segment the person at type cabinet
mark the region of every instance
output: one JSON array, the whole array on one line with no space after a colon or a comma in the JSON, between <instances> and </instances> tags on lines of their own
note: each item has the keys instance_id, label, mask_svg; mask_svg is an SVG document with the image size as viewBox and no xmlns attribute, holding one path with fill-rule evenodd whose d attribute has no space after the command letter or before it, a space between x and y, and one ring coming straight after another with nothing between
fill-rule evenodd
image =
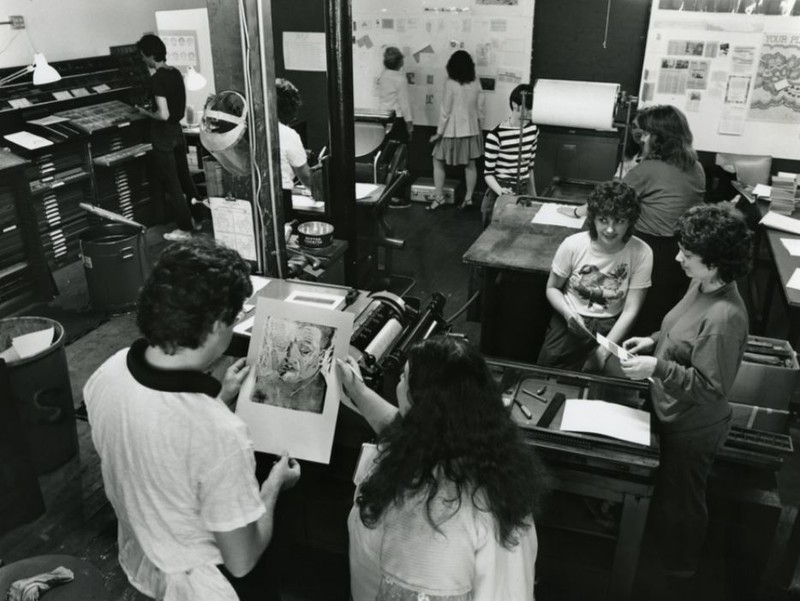
<instances>
[{"instance_id":1,"label":"person at type cabinet","mask_svg":"<svg viewBox=\"0 0 800 601\"><path fill-rule=\"evenodd\" d=\"M589 231L583 231L567 237L556 251L546 289L546 296L554 310L537 363L541 365L573 370L602 371L610 353L596 343L594 335L600 333L619 344L629 332L650 286L653 257L651 249L632 233L640 212L640 205L634 189L618 180L598 184L589 197L587 206Z\"/></svg>"},{"instance_id":2,"label":"person at type cabinet","mask_svg":"<svg viewBox=\"0 0 800 601\"><path fill-rule=\"evenodd\" d=\"M412 347L397 389L398 408L390 404L362 383L355 360L337 361L337 370L344 389L378 435L379 456L363 481L357 483L356 499L348 520L352 601L399 600L462 601L532 601L538 540L532 516L543 488L543 475L532 449L524 443L501 398L487 365L479 352L463 340L435 336Z\"/></svg>"},{"instance_id":3,"label":"person at type cabinet","mask_svg":"<svg viewBox=\"0 0 800 601\"><path fill-rule=\"evenodd\" d=\"M280 599L275 581L267 576L263 564L254 569L272 537L274 508L280 492L292 486L300 477L300 466L285 455L276 462L260 489L256 480L254 450L245 425L226 404L234 401L248 370L242 358L227 369L222 384L204 372L223 354L231 339L234 320L252 291L248 264L234 251L204 237L169 245L160 256L139 296L137 323L144 337L111 357L88 380L84 392L95 447L100 457L105 492L118 518L119 561L133 586L144 594L164 601L222 601Z\"/></svg>"},{"instance_id":4,"label":"person at type cabinet","mask_svg":"<svg viewBox=\"0 0 800 601\"><path fill-rule=\"evenodd\" d=\"M692 280L686 295L663 319L660 330L648 337L635 337L623 342L623 347L638 355L620 362L624 374L631 379L651 378L650 390L660 437L660 460L650 512L663 568L673 576L691 576L696 569L708 522L705 494L706 482L717 452L725 440L729 429L732 411L727 399L743 357L748 334L748 316L734 280L748 273L752 254L751 233L744 220L727 208L719 206L694 207L680 218L675 229L679 250L675 259Z\"/></svg>"},{"instance_id":5,"label":"person at type cabinet","mask_svg":"<svg viewBox=\"0 0 800 601\"><path fill-rule=\"evenodd\" d=\"M195 226L190 209L190 200L198 196L188 165L186 143L180 123L186 111L186 93L181 72L177 69L166 64L166 47L160 38L151 34L145 34L137 43L137 47L147 67L155 70L150 80L151 91L154 101L155 110L143 107L137 107L138 111L150 118L150 140L153 146L152 153L153 159L161 179L166 182L166 191L169 196L178 229L164 234L166 240L178 240L190 238Z\"/></svg>"},{"instance_id":6,"label":"person at type cabinet","mask_svg":"<svg viewBox=\"0 0 800 601\"><path fill-rule=\"evenodd\" d=\"M512 90L509 99L511 113L508 118L487 134L484 146L484 178L488 188L481 205L484 228L489 225L496 197L505 194L525 194L536 195L533 167L537 149L538 137L538 126L530 121L529 116L533 100L533 90L531 84L520 84Z\"/></svg>"},{"instance_id":7,"label":"person at type cabinet","mask_svg":"<svg viewBox=\"0 0 800 601\"><path fill-rule=\"evenodd\" d=\"M292 217L293 213L292 204L292 190L294 185L295 174L310 192L313 188L311 171L308 163L307 154L299 134L289 126L297 117L299 109L302 104L302 99L298 90L291 82L279 77L276 81L280 159L283 196L284 220L288 222Z\"/></svg>"},{"instance_id":8,"label":"person at type cabinet","mask_svg":"<svg viewBox=\"0 0 800 601\"><path fill-rule=\"evenodd\" d=\"M466 194L462 207L472 206L472 197L477 181L477 171L476 160L482 156L483 148L481 133L483 122L483 101L480 84L476 80L475 65L469 53L463 50L458 50L452 54L447 63L446 68L448 77L445 83L437 131L429 140L433 145L433 169L435 193L427 198L432 202L426 209L433 211L443 205L445 200L444 189L446 174L446 165L465 165Z\"/></svg>"}]
</instances>

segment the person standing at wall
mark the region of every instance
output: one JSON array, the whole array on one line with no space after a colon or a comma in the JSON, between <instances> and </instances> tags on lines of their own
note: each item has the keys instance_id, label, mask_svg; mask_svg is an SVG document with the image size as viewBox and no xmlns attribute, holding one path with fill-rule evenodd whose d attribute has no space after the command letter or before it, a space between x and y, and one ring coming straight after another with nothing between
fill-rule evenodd
<instances>
[{"instance_id":1,"label":"person standing at wall","mask_svg":"<svg viewBox=\"0 0 800 601\"><path fill-rule=\"evenodd\" d=\"M384 49L383 60L384 69L378 80L379 108L383 111L394 111L395 118L390 131L387 137L406 144L410 141L414 127L406 76L402 69L404 62L403 54L398 48L391 46Z\"/></svg>"},{"instance_id":2,"label":"person standing at wall","mask_svg":"<svg viewBox=\"0 0 800 601\"><path fill-rule=\"evenodd\" d=\"M139 112L150 118L150 140L153 146L152 155L159 176L166 184L166 191L169 197L178 229L164 234L165 239L173 241L190 238L195 226L190 209L190 200L198 196L188 165L186 143L180 123L186 111L186 93L181 72L177 69L166 64L166 46L158 36L146 33L137 43L137 47L147 67L154 70L150 83L155 110L137 106Z\"/></svg>"},{"instance_id":3,"label":"person standing at wall","mask_svg":"<svg viewBox=\"0 0 800 601\"><path fill-rule=\"evenodd\" d=\"M474 62L469 53L463 50L458 50L451 55L446 66L448 78L445 84L437 131L429 140L433 145L433 166L435 193L427 198L432 202L426 209L433 211L442 206L445 200L444 189L446 174L446 166L465 166L466 193L462 207L472 206L472 198L477 182L477 171L476 160L483 155L483 146L481 132L484 119L480 85L476 79Z\"/></svg>"}]
</instances>

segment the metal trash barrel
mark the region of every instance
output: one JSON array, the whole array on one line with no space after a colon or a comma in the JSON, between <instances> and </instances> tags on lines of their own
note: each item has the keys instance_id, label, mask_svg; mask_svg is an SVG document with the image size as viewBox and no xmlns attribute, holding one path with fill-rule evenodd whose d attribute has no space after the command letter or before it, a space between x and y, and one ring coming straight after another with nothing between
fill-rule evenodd
<instances>
[{"instance_id":1,"label":"metal trash barrel","mask_svg":"<svg viewBox=\"0 0 800 601\"><path fill-rule=\"evenodd\" d=\"M93 227L81 234L80 239L81 252L91 305L97 310L118 313L129 311L135 306L139 291L149 272L149 263L143 229L126 224L107 224Z\"/></svg>"},{"instance_id":2,"label":"metal trash barrel","mask_svg":"<svg viewBox=\"0 0 800 601\"><path fill-rule=\"evenodd\" d=\"M19 402L18 411L37 474L49 472L66 462L78 451L78 443L72 393L64 346L64 329L60 323L45 317L14 317L0 320L0 353L12 346L12 338L54 327L53 339L49 347L27 358L7 361L7 370L13 396Z\"/></svg>"}]
</instances>

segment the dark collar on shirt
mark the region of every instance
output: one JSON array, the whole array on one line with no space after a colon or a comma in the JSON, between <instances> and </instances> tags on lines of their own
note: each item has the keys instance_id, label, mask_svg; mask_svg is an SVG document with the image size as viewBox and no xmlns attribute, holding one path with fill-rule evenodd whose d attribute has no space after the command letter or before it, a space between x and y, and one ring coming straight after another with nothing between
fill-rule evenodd
<instances>
[{"instance_id":1,"label":"dark collar on shirt","mask_svg":"<svg viewBox=\"0 0 800 601\"><path fill-rule=\"evenodd\" d=\"M157 368L148 363L145 357L145 351L149 345L145 339L139 339L132 344L127 355L127 366L134 378L142 385L148 388L166 392L187 393L200 393L215 397L219 394L221 387L219 381L209 375L199 371L191 370L166 370Z\"/></svg>"}]
</instances>

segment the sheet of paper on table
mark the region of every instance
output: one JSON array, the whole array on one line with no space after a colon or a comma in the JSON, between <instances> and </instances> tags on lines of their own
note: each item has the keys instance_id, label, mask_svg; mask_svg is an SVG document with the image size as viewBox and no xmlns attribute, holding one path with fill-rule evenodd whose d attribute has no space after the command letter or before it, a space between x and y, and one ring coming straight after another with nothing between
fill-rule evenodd
<instances>
[{"instance_id":1,"label":"sheet of paper on table","mask_svg":"<svg viewBox=\"0 0 800 601\"><path fill-rule=\"evenodd\" d=\"M561 424L561 430L599 434L646 446L650 446L650 416L648 412L608 402L596 400L568 399L565 403L564 412Z\"/></svg>"},{"instance_id":2,"label":"sheet of paper on table","mask_svg":"<svg viewBox=\"0 0 800 601\"><path fill-rule=\"evenodd\" d=\"M800 239L780 238L781 242L787 250L791 256L800 256Z\"/></svg>"},{"instance_id":3,"label":"sheet of paper on table","mask_svg":"<svg viewBox=\"0 0 800 601\"><path fill-rule=\"evenodd\" d=\"M800 235L800 220L796 219L770 211L761 219L760 224L763 226L793 234Z\"/></svg>"},{"instance_id":4,"label":"sheet of paper on table","mask_svg":"<svg viewBox=\"0 0 800 601\"><path fill-rule=\"evenodd\" d=\"M581 229L585 222L585 217L576 218L565 215L557 210L564 207L574 211L575 205L569 205L545 202L542 205L533 218L531 222L544 225L554 225L576 229Z\"/></svg>"},{"instance_id":5,"label":"sheet of paper on table","mask_svg":"<svg viewBox=\"0 0 800 601\"><path fill-rule=\"evenodd\" d=\"M800 291L800 269L795 269L795 270L786 285L787 288L792 288Z\"/></svg>"},{"instance_id":6,"label":"sheet of paper on table","mask_svg":"<svg viewBox=\"0 0 800 601\"><path fill-rule=\"evenodd\" d=\"M771 191L771 187L763 184L756 184L752 192L753 197L761 198L766 200L770 200Z\"/></svg>"},{"instance_id":7,"label":"sheet of paper on table","mask_svg":"<svg viewBox=\"0 0 800 601\"><path fill-rule=\"evenodd\" d=\"M369 197L372 193L376 191L380 186L379 184L363 183L357 182L355 184L356 190L355 194L357 199L361 199Z\"/></svg>"}]
</instances>

